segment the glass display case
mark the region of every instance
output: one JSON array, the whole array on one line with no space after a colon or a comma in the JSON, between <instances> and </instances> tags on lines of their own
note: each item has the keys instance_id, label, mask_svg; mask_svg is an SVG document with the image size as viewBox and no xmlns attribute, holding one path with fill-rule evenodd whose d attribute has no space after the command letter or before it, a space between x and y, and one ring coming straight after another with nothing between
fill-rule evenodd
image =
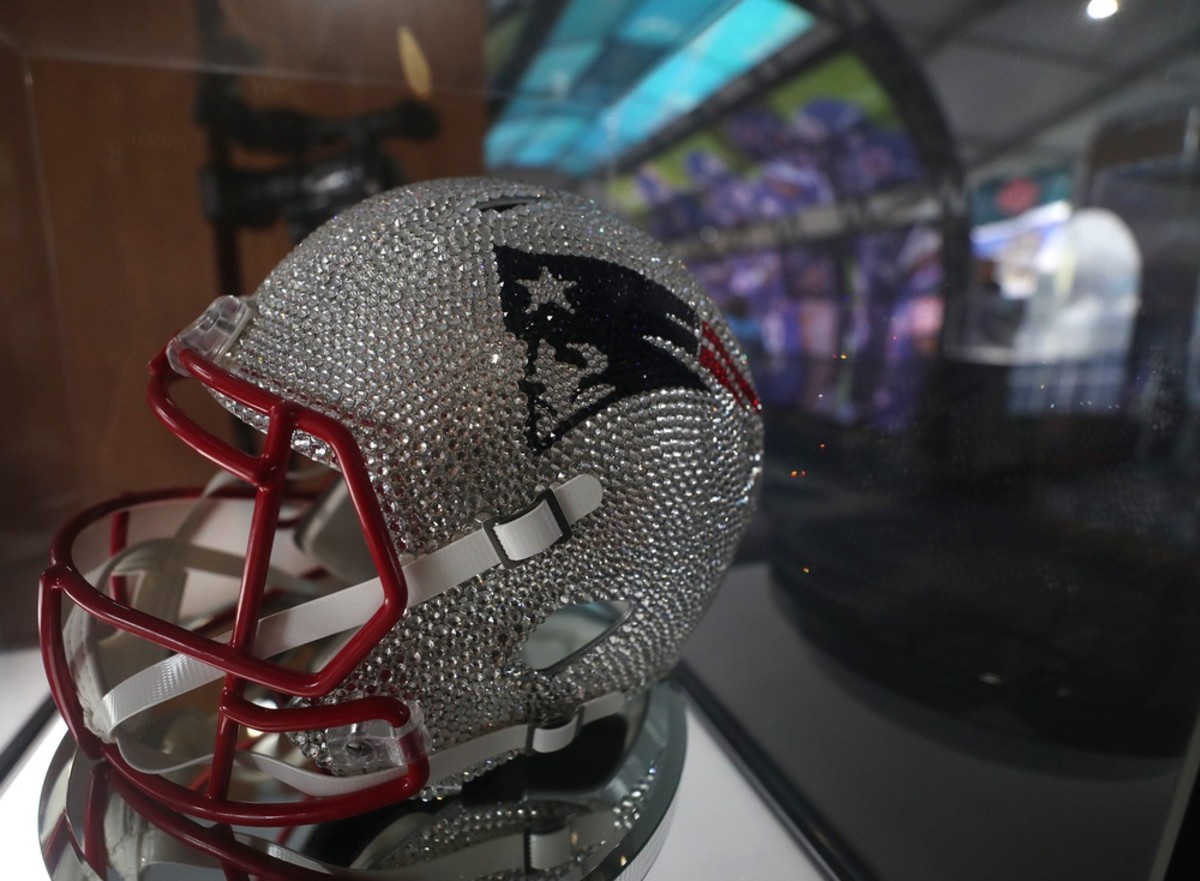
<instances>
[{"instance_id":1,"label":"glass display case","mask_svg":"<svg viewBox=\"0 0 1200 881\"><path fill-rule=\"evenodd\" d=\"M10 429L0 439L1 673L18 682L0 772L7 775L6 812L30 747L54 715L35 658L39 576L56 529L78 510L118 493L204 485L212 468L171 439L144 404L145 362L216 297L250 295L290 248L344 208L406 182L486 174L585 196L661 241L723 311L723 323L745 355L725 367L752 375L765 444L756 512L717 596L672 675L681 687L695 750L706 757L691 779L736 780L740 819L719 820L727 792L687 781L680 796L715 811L688 831L674 825L675 852L718 853L770 875L913 881L932 877L1162 879L1190 876L1196 838L1200 614L1194 584L1200 411L1200 7L1186 0L1098 4L1075 0L131 0L101 6L15 0L0 10L0 254ZM256 434L210 407L200 424L223 443L252 448ZM675 856L646 876L696 870ZM553 877L550 863L518 867L529 877ZM50 777L69 779L68 747Z\"/></svg>"}]
</instances>

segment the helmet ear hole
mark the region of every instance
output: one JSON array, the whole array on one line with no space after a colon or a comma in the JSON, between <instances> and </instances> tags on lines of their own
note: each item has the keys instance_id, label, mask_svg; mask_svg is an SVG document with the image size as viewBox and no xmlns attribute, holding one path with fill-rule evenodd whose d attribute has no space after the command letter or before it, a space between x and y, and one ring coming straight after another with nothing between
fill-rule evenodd
<instances>
[{"instance_id":1,"label":"helmet ear hole","mask_svg":"<svg viewBox=\"0 0 1200 881\"><path fill-rule=\"evenodd\" d=\"M554 611L537 626L522 646L520 654L522 661L534 670L550 673L556 672L601 642L625 622L630 614L632 606L627 600L596 601L565 606Z\"/></svg>"}]
</instances>

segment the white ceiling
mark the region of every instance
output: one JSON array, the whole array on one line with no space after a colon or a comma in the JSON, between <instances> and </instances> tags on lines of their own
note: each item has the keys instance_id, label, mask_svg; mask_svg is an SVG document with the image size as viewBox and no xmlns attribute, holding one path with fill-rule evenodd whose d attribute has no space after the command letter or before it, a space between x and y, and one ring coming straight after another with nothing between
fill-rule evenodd
<instances>
[{"instance_id":1,"label":"white ceiling","mask_svg":"<svg viewBox=\"0 0 1200 881\"><path fill-rule=\"evenodd\" d=\"M1086 0L873 0L876 7L894 25L924 67L956 138L963 163L972 178L1073 162L1082 156L1093 133L1104 120L1160 105L1200 101L1200 0L1122 0L1120 11L1112 18L1095 22L1085 15Z\"/></svg>"}]
</instances>

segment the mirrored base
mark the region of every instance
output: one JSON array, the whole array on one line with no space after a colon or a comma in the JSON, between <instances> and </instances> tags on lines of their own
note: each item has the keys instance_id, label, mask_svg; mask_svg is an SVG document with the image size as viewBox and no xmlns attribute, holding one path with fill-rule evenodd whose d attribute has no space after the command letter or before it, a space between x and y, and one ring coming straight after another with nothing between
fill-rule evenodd
<instances>
[{"instance_id":1,"label":"mirrored base","mask_svg":"<svg viewBox=\"0 0 1200 881\"><path fill-rule=\"evenodd\" d=\"M343 821L315 826L253 829L206 824L173 812L130 787L103 762L91 762L67 736L48 769L39 809L42 849L49 875L56 881L99 877L121 881L251 878L275 879L384 878L440 881L444 879L638 881L646 876L666 837L686 752L687 728L682 699L671 684L660 684L619 715L590 724L571 746L559 753L518 758L465 785L460 794L427 802L411 801Z\"/></svg>"}]
</instances>

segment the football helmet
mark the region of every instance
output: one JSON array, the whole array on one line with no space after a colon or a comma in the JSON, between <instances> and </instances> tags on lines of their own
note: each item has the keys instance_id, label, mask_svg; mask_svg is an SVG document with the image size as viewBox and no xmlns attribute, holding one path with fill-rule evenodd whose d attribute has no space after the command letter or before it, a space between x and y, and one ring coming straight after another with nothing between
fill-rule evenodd
<instances>
[{"instance_id":1,"label":"football helmet","mask_svg":"<svg viewBox=\"0 0 1200 881\"><path fill-rule=\"evenodd\" d=\"M58 534L42 584L43 652L54 696L80 745L148 794L194 816L248 825L311 822L346 816L465 781L519 753L560 750L587 722L615 713L667 673L713 596L751 514L761 469L761 409L742 355L716 307L680 262L647 236L583 198L526 184L464 179L421 183L383 194L337 216L297 246L249 299L221 298L152 360L149 400L165 426L221 470L204 491L152 493L112 500L80 515ZM234 446L201 427L179 387L196 382L253 431L257 443ZM277 787L263 804L264 777ZM239 796L253 778L254 801Z\"/></svg>"}]
</instances>

